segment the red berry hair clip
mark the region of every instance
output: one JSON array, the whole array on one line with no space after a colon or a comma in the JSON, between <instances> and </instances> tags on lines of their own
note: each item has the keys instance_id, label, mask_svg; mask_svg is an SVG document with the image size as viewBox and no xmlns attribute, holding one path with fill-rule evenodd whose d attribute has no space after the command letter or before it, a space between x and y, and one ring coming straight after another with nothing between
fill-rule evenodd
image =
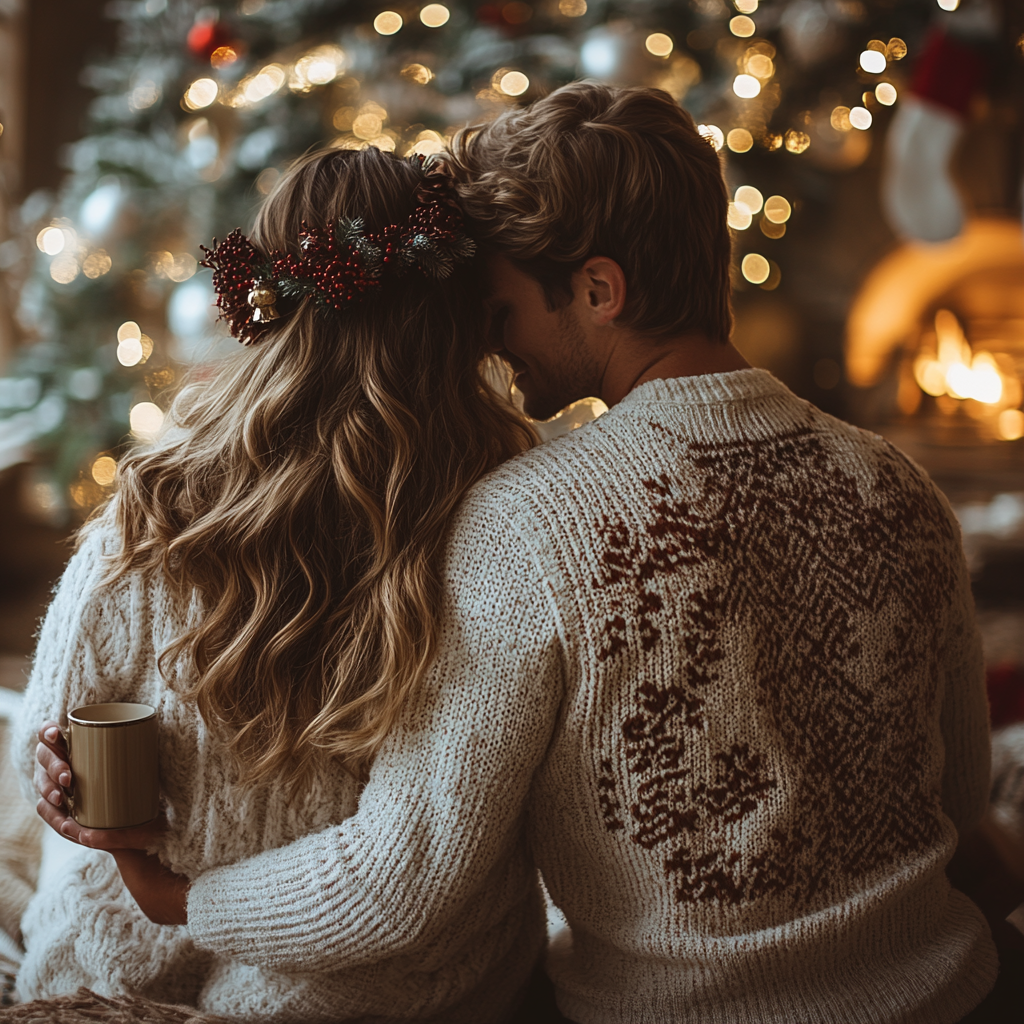
<instances>
[{"instance_id":1,"label":"red berry hair clip","mask_svg":"<svg viewBox=\"0 0 1024 1024\"><path fill-rule=\"evenodd\" d=\"M417 190L418 204L403 224L390 224L378 233L366 233L362 219L346 219L322 228L303 225L299 238L299 254L276 252L261 254L238 228L212 249L201 246L206 256L199 264L212 270L220 317L228 323L232 335L247 346L259 341L269 323L281 317L275 305L282 300L295 304L310 295L321 309L338 311L380 292L384 278L413 270L441 279L449 277L455 264L470 259L476 252L475 242L466 235L461 214L450 195L448 181L440 175L426 180Z\"/></svg>"}]
</instances>

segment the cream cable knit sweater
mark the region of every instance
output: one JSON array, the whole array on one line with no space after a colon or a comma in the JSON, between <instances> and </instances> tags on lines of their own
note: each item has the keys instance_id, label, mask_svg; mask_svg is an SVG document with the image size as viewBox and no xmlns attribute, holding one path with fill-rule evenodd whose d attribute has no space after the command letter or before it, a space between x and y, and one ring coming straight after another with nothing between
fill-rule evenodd
<instances>
[{"instance_id":1,"label":"cream cable knit sweater","mask_svg":"<svg viewBox=\"0 0 1024 1024\"><path fill-rule=\"evenodd\" d=\"M72 993L82 984L105 996L136 994L163 1001L192 1003L203 1010L248 1021L321 1022L358 1019L375 1024L412 1019L458 1024L501 1022L527 978L543 945L543 906L534 874L522 852L508 857L491 879L472 879L467 905L457 919L446 921L412 946L388 938L404 934L416 912L385 904L369 908L384 938L357 962L270 966L252 959L197 949L185 928L154 926L137 908L108 853L82 849L68 864L58 886L36 893L21 922L27 952L16 981L23 1001ZM358 784L340 770L321 770L309 791L296 801L284 789L241 787L234 766L193 709L177 695L185 682L176 674L164 685L156 671L156 656L198 610L181 610L161 582L147 583L139 574L112 587L97 589L105 555L119 542L109 522L97 522L67 567L44 622L16 730L16 758L29 796L38 724L81 704L114 700L142 701L158 707L160 722L160 770L171 827L158 852L171 869L191 877L322 830L356 811ZM322 887L322 903L293 935L303 958L316 955L316 935L302 935L330 905L330 876L303 878L308 887ZM281 893L262 878L247 892L247 899L276 901ZM375 884L389 888L388 869L377 859L371 866ZM390 841L404 849L404 827L394 827ZM243 933L250 924L241 916L233 927ZM428 785L430 764L419 775Z\"/></svg>"},{"instance_id":2,"label":"cream cable knit sweater","mask_svg":"<svg viewBox=\"0 0 1024 1024\"><path fill-rule=\"evenodd\" d=\"M441 649L429 677L378 757L355 814L317 826L312 814L287 829L270 811L238 809L204 746L202 726L174 701L165 732L180 749L204 751L186 773L203 795L175 790L182 821L201 821L167 859L196 878L190 892L188 933L216 964L200 1005L241 1012L247 987L260 986L272 1013L280 981L284 1016L334 1000L338 1017L394 969L391 1014L405 1014L421 983L434 999L476 988L480 1021L495 1019L539 941L541 920L530 878L533 858L572 928L554 942L549 959L563 1012L583 1024L790 1024L794 1021L951 1024L979 1001L995 979L995 955L984 920L971 902L949 888L943 870L960 828L972 824L986 803L988 742L980 656L956 523L922 472L882 441L823 415L759 370L643 384L596 423L515 459L480 483L459 512L449 548ZM24 734L62 698L63 662L48 650L86 644L75 671L81 681L100 675L92 641L138 597L124 594L82 628L85 579L62 587L47 622L30 691L48 691L25 718ZM229 833L253 821L274 825L248 842L267 851L226 867L245 844ZM150 616L145 629L120 626L106 656L156 626ZM180 957L200 955L172 928Z\"/></svg>"}]
</instances>

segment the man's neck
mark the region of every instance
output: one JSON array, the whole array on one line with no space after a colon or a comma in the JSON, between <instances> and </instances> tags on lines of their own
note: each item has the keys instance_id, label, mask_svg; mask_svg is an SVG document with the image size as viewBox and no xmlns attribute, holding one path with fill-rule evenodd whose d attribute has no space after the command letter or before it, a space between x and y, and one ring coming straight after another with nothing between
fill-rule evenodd
<instances>
[{"instance_id":1,"label":"man's neck","mask_svg":"<svg viewBox=\"0 0 1024 1024\"><path fill-rule=\"evenodd\" d=\"M601 398L609 407L619 402L637 386L652 380L694 376L732 371L746 368L750 365L731 343L714 342L702 335L681 335L654 341L644 336L623 332L621 339L617 339L607 358L601 380Z\"/></svg>"}]
</instances>

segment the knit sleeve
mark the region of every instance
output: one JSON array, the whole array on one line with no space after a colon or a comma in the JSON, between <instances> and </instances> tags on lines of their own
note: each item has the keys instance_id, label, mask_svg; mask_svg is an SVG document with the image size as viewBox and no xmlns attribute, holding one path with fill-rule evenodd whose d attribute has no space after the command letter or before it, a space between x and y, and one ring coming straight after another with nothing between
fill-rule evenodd
<instances>
[{"instance_id":1,"label":"knit sleeve","mask_svg":"<svg viewBox=\"0 0 1024 1024\"><path fill-rule=\"evenodd\" d=\"M39 631L31 670L12 735L12 753L25 795L35 804L37 796L32 785L38 729L45 719L54 719L66 726L68 710L82 704L119 699L117 666L122 652L126 650L124 617L110 614L108 596L96 589L104 572L104 556L110 552L115 541L109 528L98 522L88 530L81 545L70 560L58 584Z\"/></svg>"},{"instance_id":2,"label":"knit sleeve","mask_svg":"<svg viewBox=\"0 0 1024 1024\"><path fill-rule=\"evenodd\" d=\"M340 824L276 850L198 876L188 896L188 925L196 944L256 966L319 971L342 969L393 956L420 953L437 944L463 946L475 926L482 935L500 900L523 900L508 890L535 885L531 875L512 881L510 853L520 842L524 806L531 779L550 742L563 690L562 656L553 601L541 573L512 526L492 507L474 506L470 496L449 544L438 654L425 680L409 701L398 726L377 755L356 814Z\"/></svg>"},{"instance_id":3,"label":"knit sleeve","mask_svg":"<svg viewBox=\"0 0 1024 1024\"><path fill-rule=\"evenodd\" d=\"M943 659L942 698L940 724L945 750L942 790L943 809L962 835L979 822L988 804L990 779L990 734L982 646L977 626L968 570L961 551L957 555L957 583L951 600L947 648Z\"/></svg>"}]
</instances>

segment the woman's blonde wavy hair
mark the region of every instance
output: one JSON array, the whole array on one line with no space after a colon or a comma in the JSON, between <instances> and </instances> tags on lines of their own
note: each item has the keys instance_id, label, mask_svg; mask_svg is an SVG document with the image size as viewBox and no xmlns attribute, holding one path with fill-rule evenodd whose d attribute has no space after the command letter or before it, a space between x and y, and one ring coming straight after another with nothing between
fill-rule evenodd
<instances>
[{"instance_id":1,"label":"woman's blonde wavy hair","mask_svg":"<svg viewBox=\"0 0 1024 1024\"><path fill-rule=\"evenodd\" d=\"M323 754L338 758L353 774L362 775L432 658L441 600L441 565L449 524L464 493L486 472L534 442L533 432L508 401L487 384L481 271L472 261L442 281L413 273L386 285L383 296L326 317L308 300L207 381L194 380L179 393L168 418L172 428L153 447L135 450L123 459L112 513L124 542L109 578L135 570L162 572L185 600L198 596L202 610L197 623L161 654L161 668L182 655L195 665L188 694L209 726L222 728L247 780L302 779ZM284 174L257 216L251 242L261 250L297 250L299 226L361 216L370 232L407 218L424 173L419 165L370 148L360 152L329 150L306 155Z\"/></svg>"}]
</instances>

